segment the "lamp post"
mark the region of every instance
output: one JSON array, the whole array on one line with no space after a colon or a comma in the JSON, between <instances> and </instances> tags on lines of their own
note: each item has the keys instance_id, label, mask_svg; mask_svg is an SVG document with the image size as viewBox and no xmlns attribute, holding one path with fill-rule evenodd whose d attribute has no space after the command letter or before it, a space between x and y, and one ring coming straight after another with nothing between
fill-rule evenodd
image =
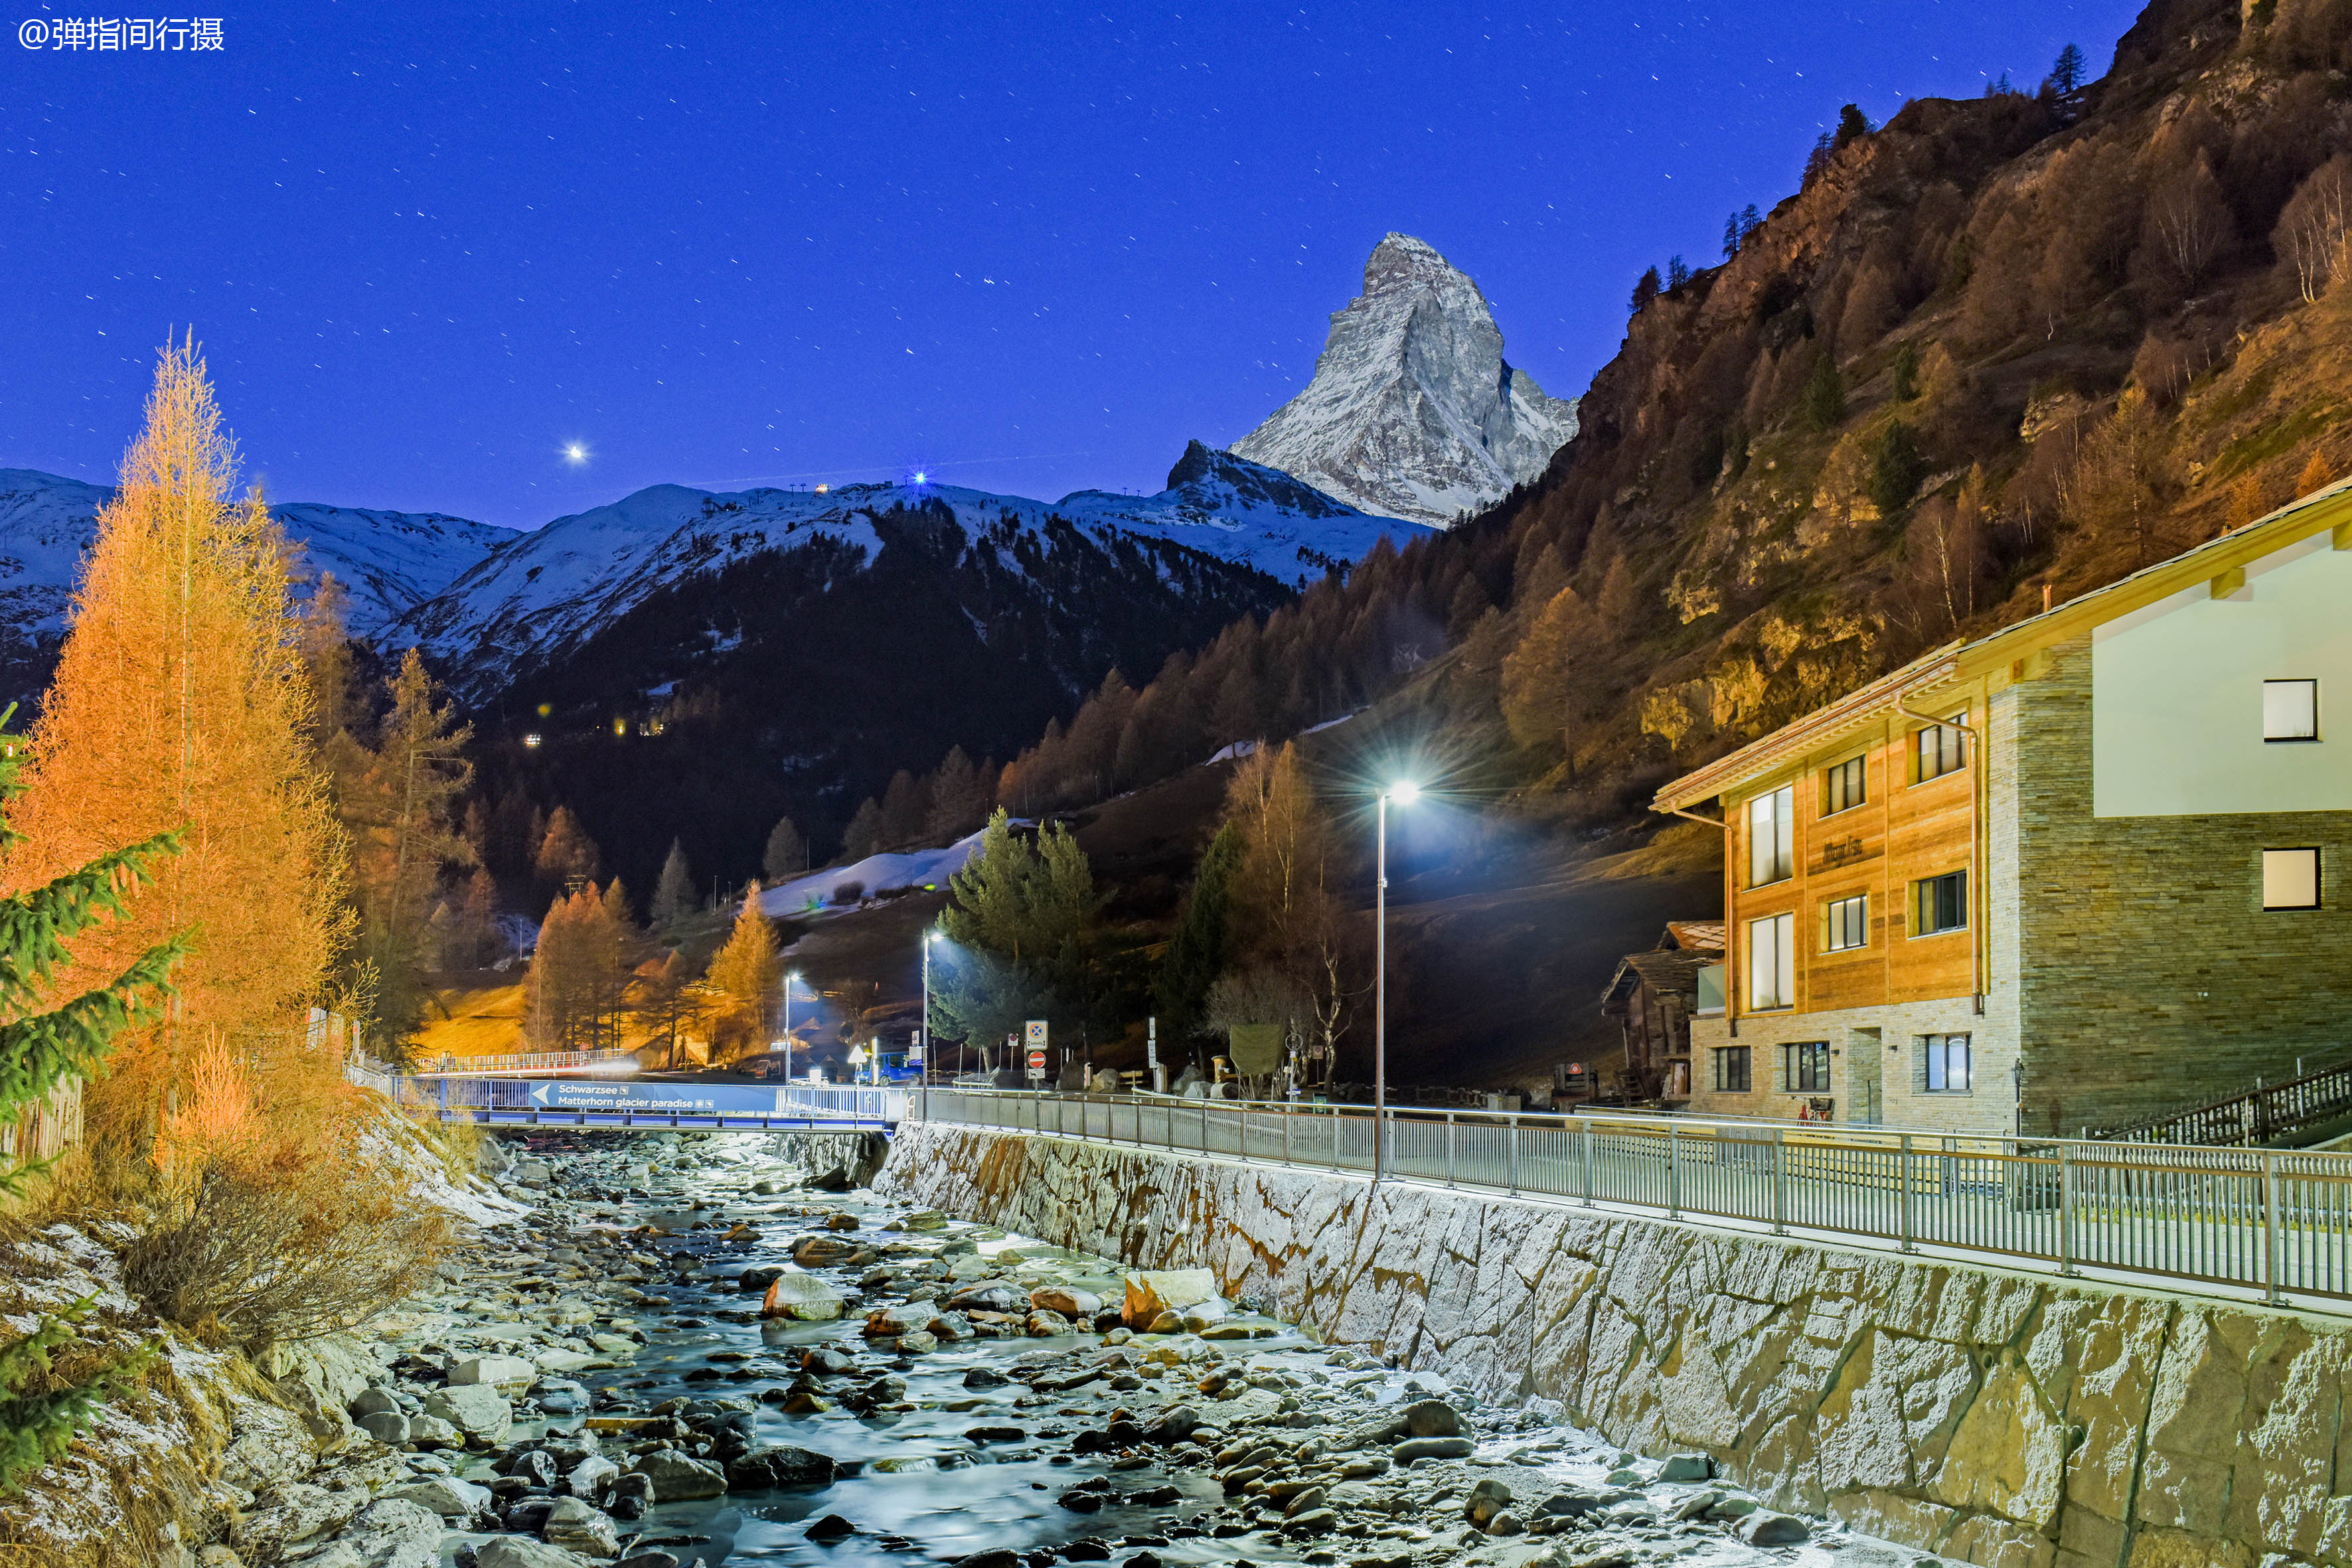
<instances>
[{"instance_id":1,"label":"lamp post","mask_svg":"<svg viewBox=\"0 0 2352 1568\"><path fill-rule=\"evenodd\" d=\"M1386 1172L1385 1085L1385 962L1386 825L1390 801L1407 806L1419 798L1419 785L1412 781L1399 781L1379 794L1377 806L1376 924L1376 978L1373 1183L1377 1184Z\"/></svg>"},{"instance_id":2,"label":"lamp post","mask_svg":"<svg viewBox=\"0 0 2352 1568\"><path fill-rule=\"evenodd\" d=\"M919 1037L922 1052L919 1119L928 1121L928 1089L929 1074L930 1014L930 970L932 949L939 933L935 929L926 929L922 938L922 1010Z\"/></svg>"},{"instance_id":3,"label":"lamp post","mask_svg":"<svg viewBox=\"0 0 2352 1568\"><path fill-rule=\"evenodd\" d=\"M783 994L783 1031L786 1063L785 1080L788 1087L793 1082L793 1060L792 1056L793 1041L790 1014L793 987L801 981L797 972L789 972L785 977Z\"/></svg>"}]
</instances>

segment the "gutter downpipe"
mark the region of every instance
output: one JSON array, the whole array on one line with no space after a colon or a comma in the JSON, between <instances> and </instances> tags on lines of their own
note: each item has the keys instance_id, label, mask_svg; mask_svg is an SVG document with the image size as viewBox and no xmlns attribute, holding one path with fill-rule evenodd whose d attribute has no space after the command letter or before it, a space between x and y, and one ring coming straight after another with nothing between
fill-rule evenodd
<instances>
[{"instance_id":1,"label":"gutter downpipe","mask_svg":"<svg viewBox=\"0 0 2352 1568\"><path fill-rule=\"evenodd\" d=\"M1971 771L1970 914L1971 927L1972 1006L1977 1016L1985 1016L1987 1002L1987 952L1990 899L1985 885L1985 816L1983 805L1989 778L1983 753L1984 731L1974 722L1975 693L1969 694L1967 716L1957 723L1948 717L1937 718L1912 708L1908 694L1898 694L1894 704L1897 711L1925 725L1957 728L1962 731L1972 752L1968 762ZM1986 697L1989 716L1989 691Z\"/></svg>"},{"instance_id":2,"label":"gutter downpipe","mask_svg":"<svg viewBox=\"0 0 2352 1568\"><path fill-rule=\"evenodd\" d=\"M1725 1015L1728 1037L1738 1037L1738 1013L1735 998L1734 917L1735 883L1728 817L1714 818L1672 805L1665 812L1722 830L1725 836L1724 888L1725 948ZM1695 1081L1698 1071L1695 1059L1692 1069Z\"/></svg>"}]
</instances>

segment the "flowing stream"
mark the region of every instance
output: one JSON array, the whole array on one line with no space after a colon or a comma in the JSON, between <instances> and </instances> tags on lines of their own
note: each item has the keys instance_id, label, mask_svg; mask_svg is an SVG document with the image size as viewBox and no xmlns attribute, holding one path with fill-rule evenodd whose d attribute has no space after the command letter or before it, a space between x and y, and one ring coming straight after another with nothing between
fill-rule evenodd
<instances>
[{"instance_id":1,"label":"flowing stream","mask_svg":"<svg viewBox=\"0 0 2352 1568\"><path fill-rule=\"evenodd\" d=\"M1708 1476L1703 1457L1631 1456L1564 1424L1557 1406L1487 1407L1432 1373L1407 1373L1233 1303L1195 1303L1189 1330L1139 1333L1112 1323L1127 1273L1115 1263L886 1202L867 1190L816 1191L760 1136L547 1139L508 1175L528 1178L530 1213L494 1230L386 1348L403 1409L431 1409L436 1382L481 1354L516 1355L537 1366L528 1389L511 1388L512 1428L487 1441L409 1452L411 1469L486 1489L442 1546L449 1568L555 1568L541 1533L635 1568L751 1563L1042 1568L1056 1562L1187 1564L1537 1564L1540 1568L1624 1568L1652 1563L1911 1568L1940 1560L1772 1511ZM801 1298L841 1297L838 1319L762 1318L762 1279L780 1271ZM818 1472L780 1488L741 1473L745 1453ZM670 1475L698 1475L735 1471L719 1496L675 1497ZM1033 1292L1077 1311L1030 1319Z\"/></svg>"}]
</instances>

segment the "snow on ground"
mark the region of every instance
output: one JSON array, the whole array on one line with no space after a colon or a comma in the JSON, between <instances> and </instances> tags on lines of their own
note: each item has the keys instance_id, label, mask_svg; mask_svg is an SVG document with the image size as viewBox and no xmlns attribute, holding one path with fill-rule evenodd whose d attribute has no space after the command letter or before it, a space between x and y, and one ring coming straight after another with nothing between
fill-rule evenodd
<instances>
[{"instance_id":1,"label":"snow on ground","mask_svg":"<svg viewBox=\"0 0 2352 1568\"><path fill-rule=\"evenodd\" d=\"M761 909L771 918L810 915L833 909L835 891L845 884L858 883L866 896L888 888L943 886L976 849L983 833L977 831L944 847L903 853L876 854L845 866L825 868L762 891Z\"/></svg>"}]
</instances>

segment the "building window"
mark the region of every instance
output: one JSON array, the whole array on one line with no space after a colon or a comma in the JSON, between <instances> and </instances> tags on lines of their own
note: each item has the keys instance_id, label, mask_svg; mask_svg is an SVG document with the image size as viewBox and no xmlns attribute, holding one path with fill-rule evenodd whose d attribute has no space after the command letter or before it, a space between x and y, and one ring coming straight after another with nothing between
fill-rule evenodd
<instances>
[{"instance_id":1,"label":"building window","mask_svg":"<svg viewBox=\"0 0 2352 1568\"><path fill-rule=\"evenodd\" d=\"M1759 1011L1789 1007L1794 1005L1795 978L1793 914L1783 914L1751 921L1748 925L1749 940L1750 1011Z\"/></svg>"},{"instance_id":2,"label":"building window","mask_svg":"<svg viewBox=\"0 0 2352 1568\"><path fill-rule=\"evenodd\" d=\"M1846 952L1868 946L1869 933L1866 895L1856 895L1846 899L1824 902L1823 907L1822 951L1826 952Z\"/></svg>"},{"instance_id":3,"label":"building window","mask_svg":"<svg viewBox=\"0 0 2352 1568\"><path fill-rule=\"evenodd\" d=\"M1789 1043L1783 1046L1783 1087L1787 1092L1803 1094L1822 1094L1830 1091L1830 1047L1826 1041Z\"/></svg>"},{"instance_id":4,"label":"building window","mask_svg":"<svg viewBox=\"0 0 2352 1568\"><path fill-rule=\"evenodd\" d=\"M2263 684L2263 738L2266 742L2315 741L2319 738L2317 721L2317 680L2310 679L2264 680Z\"/></svg>"},{"instance_id":5,"label":"building window","mask_svg":"<svg viewBox=\"0 0 2352 1568\"><path fill-rule=\"evenodd\" d=\"M1923 783L1956 771L1965 764L1965 731L1959 727L1967 721L1967 710L1963 710L1943 724L1928 726L1917 731L1916 738L1916 781Z\"/></svg>"},{"instance_id":6,"label":"building window","mask_svg":"<svg viewBox=\"0 0 2352 1568\"><path fill-rule=\"evenodd\" d=\"M1865 804L1865 758L1857 756L1824 770L1822 777L1823 788L1822 815L1826 817Z\"/></svg>"},{"instance_id":7,"label":"building window","mask_svg":"<svg viewBox=\"0 0 2352 1568\"><path fill-rule=\"evenodd\" d=\"M1970 1037L1965 1034L1937 1034L1920 1037L1922 1067L1921 1086L1926 1093L1969 1094L1971 1076Z\"/></svg>"},{"instance_id":8,"label":"building window","mask_svg":"<svg viewBox=\"0 0 2352 1568\"><path fill-rule=\"evenodd\" d=\"M2315 847L2265 849L2262 852L2263 907L2265 910L2311 910L2320 907L2320 850Z\"/></svg>"},{"instance_id":9,"label":"building window","mask_svg":"<svg viewBox=\"0 0 2352 1568\"><path fill-rule=\"evenodd\" d=\"M1716 1091L1728 1093L1743 1093L1750 1091L1750 1047L1739 1046L1717 1048L1713 1051Z\"/></svg>"},{"instance_id":10,"label":"building window","mask_svg":"<svg viewBox=\"0 0 2352 1568\"><path fill-rule=\"evenodd\" d=\"M1968 923L1967 872L1956 871L1914 882L1914 936L1926 936L1965 929Z\"/></svg>"},{"instance_id":11,"label":"building window","mask_svg":"<svg viewBox=\"0 0 2352 1568\"><path fill-rule=\"evenodd\" d=\"M1749 801L1748 807L1751 889L1787 879L1793 874L1793 786L1786 786Z\"/></svg>"}]
</instances>

